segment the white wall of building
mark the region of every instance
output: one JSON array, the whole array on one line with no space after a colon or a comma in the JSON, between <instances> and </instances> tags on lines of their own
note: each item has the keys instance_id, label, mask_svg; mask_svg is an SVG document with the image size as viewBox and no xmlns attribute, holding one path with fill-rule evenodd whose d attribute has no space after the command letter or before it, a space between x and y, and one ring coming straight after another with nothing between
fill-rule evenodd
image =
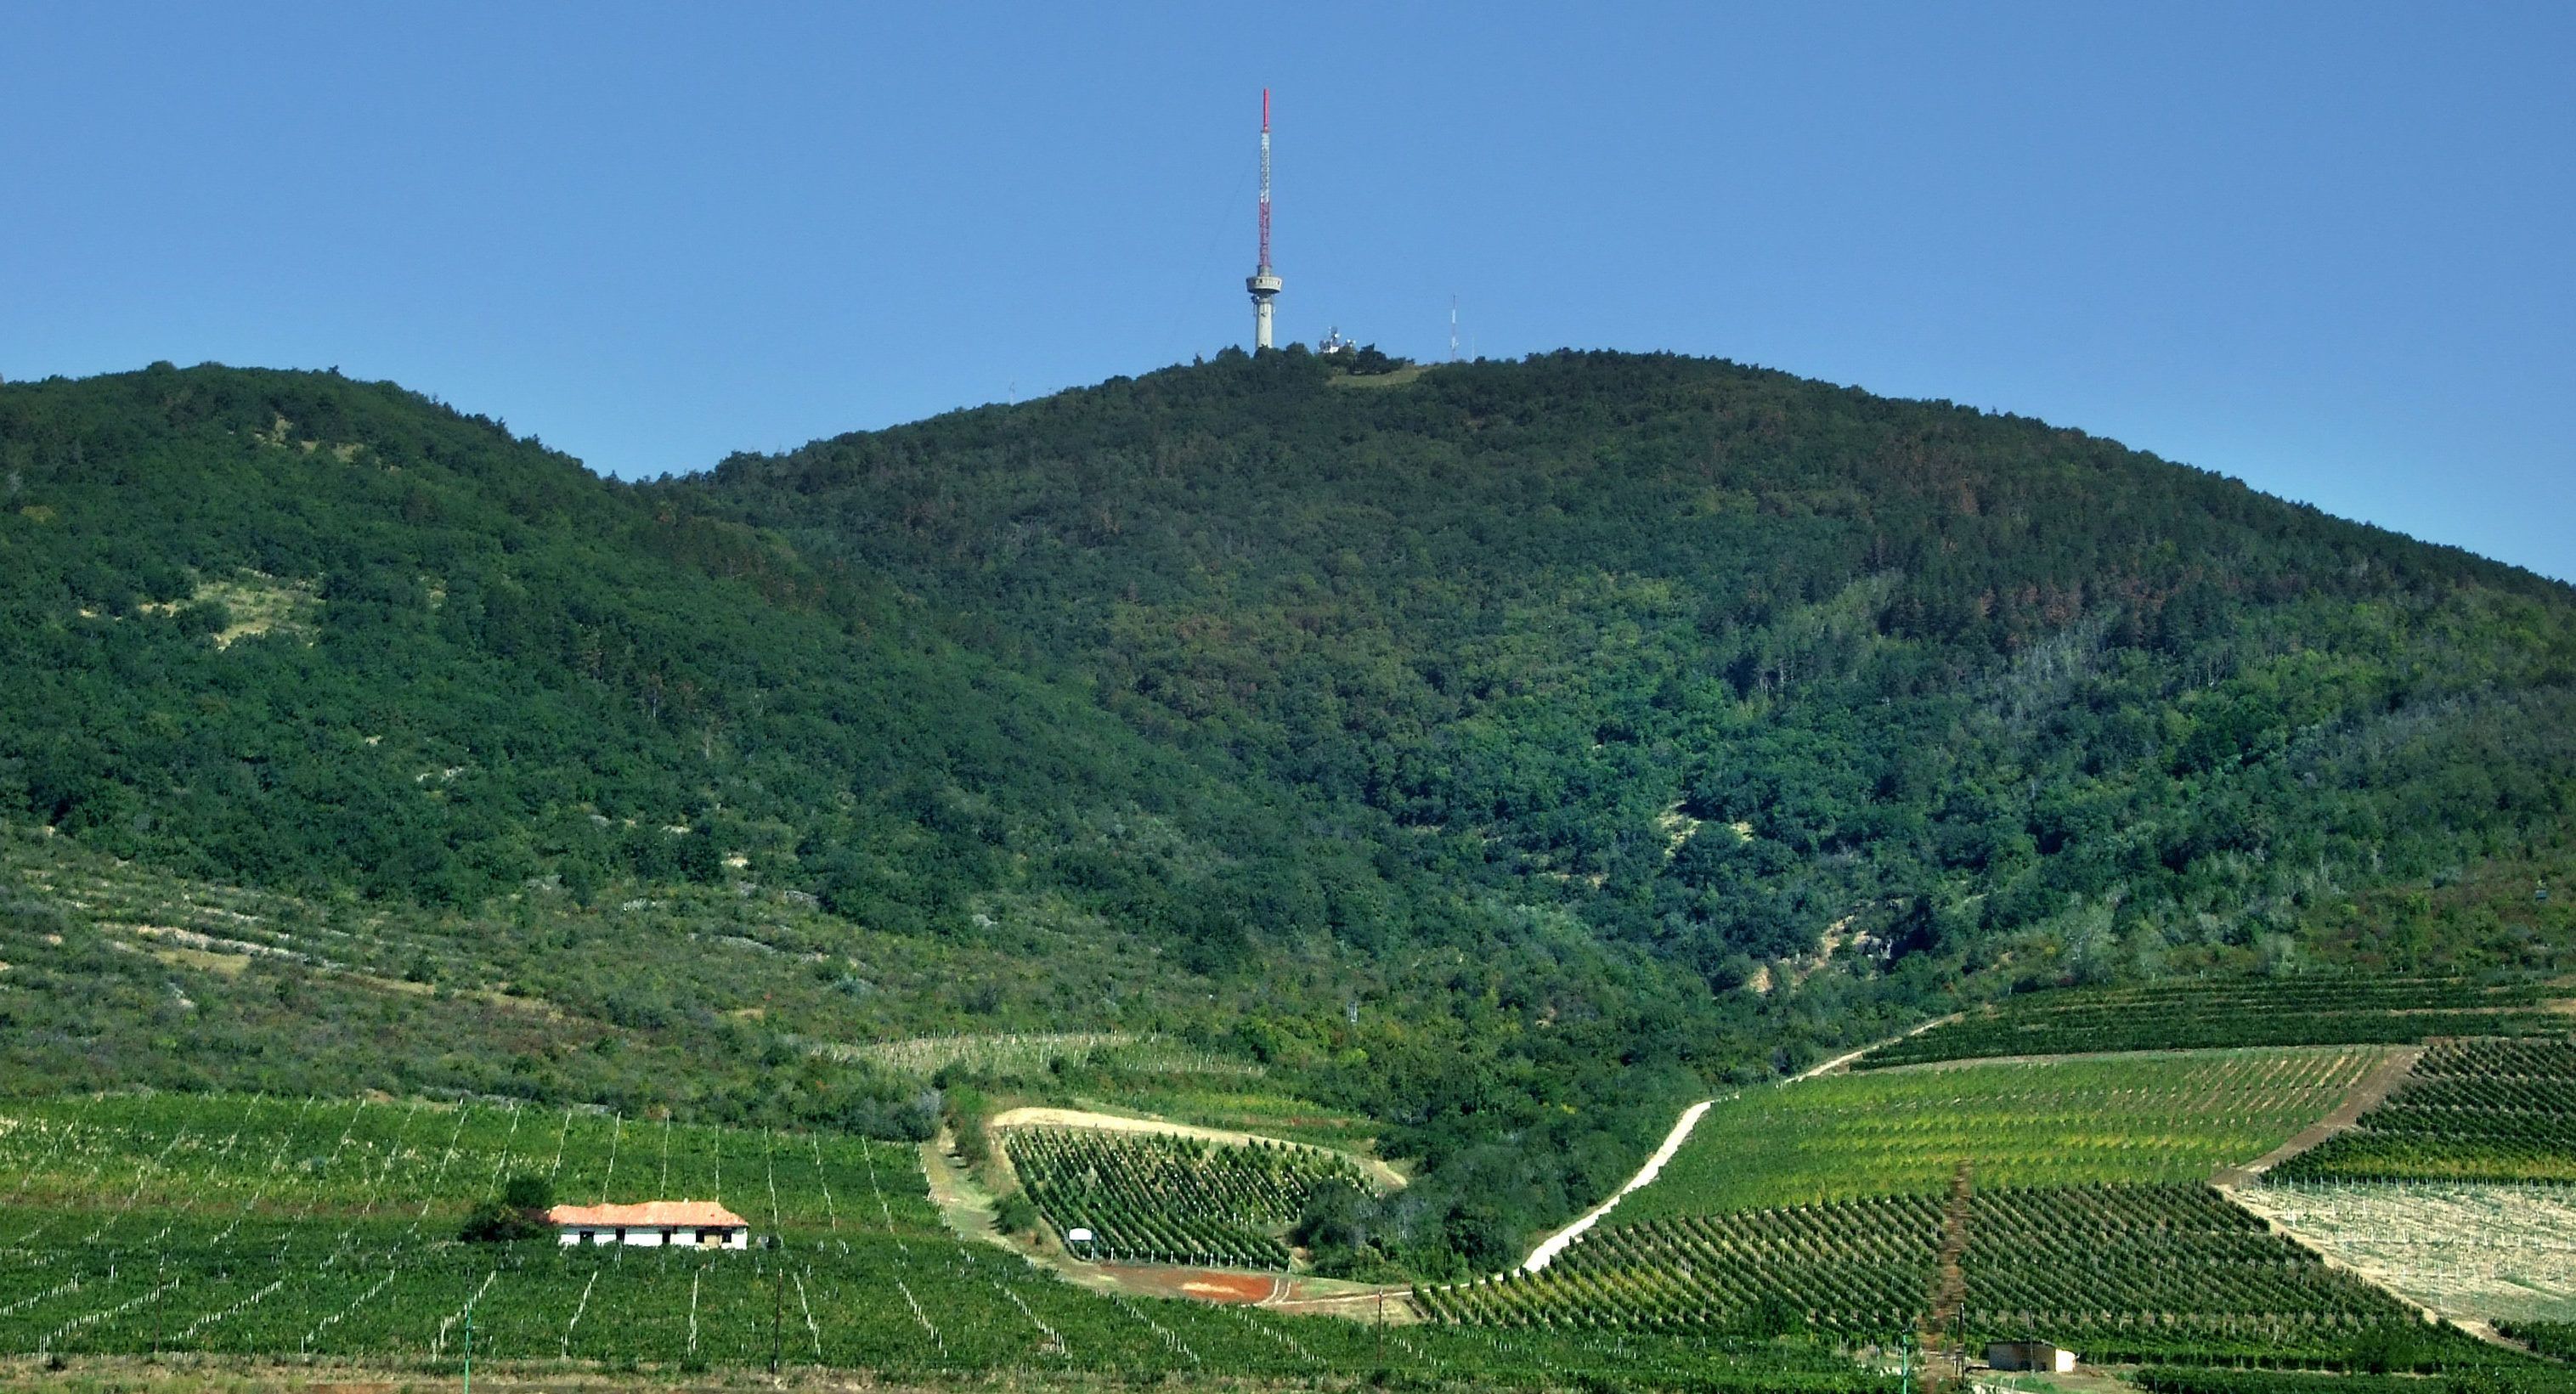
<instances>
[{"instance_id":1,"label":"white wall of building","mask_svg":"<svg viewBox=\"0 0 2576 1394\"><path fill-rule=\"evenodd\" d=\"M666 1243L664 1230L656 1227L625 1227L622 1240L617 1227L593 1226L571 1226L558 1231L558 1242L560 1247L624 1245L630 1247L661 1247ZM700 1248L701 1231L680 1226L671 1231L668 1243L676 1247ZM733 1250L746 1250L748 1246L748 1229L737 1228L710 1232L723 1235L720 1247Z\"/></svg>"}]
</instances>

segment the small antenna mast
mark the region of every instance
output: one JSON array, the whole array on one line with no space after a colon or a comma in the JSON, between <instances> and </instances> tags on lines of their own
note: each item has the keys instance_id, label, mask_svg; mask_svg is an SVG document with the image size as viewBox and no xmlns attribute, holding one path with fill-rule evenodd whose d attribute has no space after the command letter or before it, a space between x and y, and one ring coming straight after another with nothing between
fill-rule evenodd
<instances>
[{"instance_id":1,"label":"small antenna mast","mask_svg":"<svg viewBox=\"0 0 2576 1394\"><path fill-rule=\"evenodd\" d=\"M1448 345L1449 361L1453 363L1458 362L1460 343L1458 329L1458 297L1453 294L1449 320L1449 340Z\"/></svg>"}]
</instances>

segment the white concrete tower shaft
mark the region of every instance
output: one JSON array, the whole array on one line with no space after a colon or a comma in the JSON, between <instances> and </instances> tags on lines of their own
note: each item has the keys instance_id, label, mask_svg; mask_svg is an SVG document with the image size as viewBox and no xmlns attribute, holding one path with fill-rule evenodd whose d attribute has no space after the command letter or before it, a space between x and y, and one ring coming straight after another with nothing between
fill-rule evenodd
<instances>
[{"instance_id":1,"label":"white concrete tower shaft","mask_svg":"<svg viewBox=\"0 0 2576 1394\"><path fill-rule=\"evenodd\" d=\"M1272 302L1282 289L1282 280L1273 272L1270 245L1271 207L1270 93L1265 87L1262 96L1262 120L1260 136L1260 180L1258 200L1258 255L1255 274L1247 278L1247 288L1254 306L1254 345L1256 351L1273 347L1273 319Z\"/></svg>"}]
</instances>

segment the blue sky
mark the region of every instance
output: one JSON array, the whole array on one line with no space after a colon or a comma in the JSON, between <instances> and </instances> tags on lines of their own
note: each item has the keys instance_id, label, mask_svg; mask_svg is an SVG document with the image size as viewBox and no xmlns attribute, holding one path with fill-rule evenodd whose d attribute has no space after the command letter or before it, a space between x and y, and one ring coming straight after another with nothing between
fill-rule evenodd
<instances>
[{"instance_id":1,"label":"blue sky","mask_svg":"<svg viewBox=\"0 0 2576 1394\"><path fill-rule=\"evenodd\" d=\"M1502 357L1567 345L1720 355L1905 396L1940 397L2081 427L2341 513L2576 578L2576 78L2576 7L2470 5L1135 6L79 5L0 5L0 375L88 374L166 360L318 367L401 381L631 477L1179 362L1246 337L1258 89L1276 88L1281 333L1310 340L1330 326L1410 356L1443 356L1452 294L1474 351Z\"/></svg>"}]
</instances>

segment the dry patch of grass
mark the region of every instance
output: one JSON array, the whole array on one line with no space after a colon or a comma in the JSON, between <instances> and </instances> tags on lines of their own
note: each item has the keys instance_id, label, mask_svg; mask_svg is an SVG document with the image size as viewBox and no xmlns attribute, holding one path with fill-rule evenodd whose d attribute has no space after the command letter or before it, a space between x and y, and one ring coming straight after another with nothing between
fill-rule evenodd
<instances>
[{"instance_id":1,"label":"dry patch of grass","mask_svg":"<svg viewBox=\"0 0 2576 1394\"><path fill-rule=\"evenodd\" d=\"M217 648L226 648L241 638L280 632L311 641L311 612L319 604L316 584L309 580L284 579L246 570L231 577L202 581L186 601L144 603L139 608L147 613L167 614L197 603L216 602L224 606L229 616L227 624L213 636Z\"/></svg>"},{"instance_id":2,"label":"dry patch of grass","mask_svg":"<svg viewBox=\"0 0 2576 1394\"><path fill-rule=\"evenodd\" d=\"M1418 380L1427 370L1427 365L1416 363L1407 365L1385 374L1360 375L1340 374L1327 379L1328 387L1356 390L1373 390L1406 386Z\"/></svg>"}]
</instances>

